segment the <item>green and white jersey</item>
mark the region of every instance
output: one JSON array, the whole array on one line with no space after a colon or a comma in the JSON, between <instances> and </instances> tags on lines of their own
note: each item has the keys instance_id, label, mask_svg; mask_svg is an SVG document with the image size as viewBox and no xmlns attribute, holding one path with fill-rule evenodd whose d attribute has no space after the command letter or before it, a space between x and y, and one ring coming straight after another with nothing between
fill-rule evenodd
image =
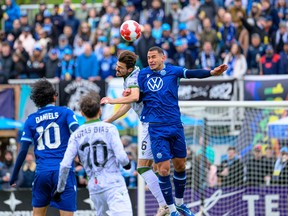
<instances>
[{"instance_id":1,"label":"green and white jersey","mask_svg":"<svg viewBox=\"0 0 288 216\"><path fill-rule=\"evenodd\" d=\"M89 178L88 187L90 194L100 193L111 188L125 185L124 179L120 172L120 165L124 166L128 164L129 160L122 143L117 128L112 124L103 122L99 121L90 121L79 127L71 136L69 140L68 146L63 159L60 165L60 172L59 181L65 182L65 170L70 166L77 154ZM58 189L62 188L60 183L58 181Z\"/></svg>"},{"instance_id":2,"label":"green and white jersey","mask_svg":"<svg viewBox=\"0 0 288 216\"><path fill-rule=\"evenodd\" d=\"M133 71L124 79L124 89L131 88L139 88L138 81L138 75L140 71L140 69L139 67L135 67ZM133 102L135 103L131 103L131 105L132 109L136 112L139 118L142 112L143 107L143 103L141 102Z\"/></svg>"}]
</instances>

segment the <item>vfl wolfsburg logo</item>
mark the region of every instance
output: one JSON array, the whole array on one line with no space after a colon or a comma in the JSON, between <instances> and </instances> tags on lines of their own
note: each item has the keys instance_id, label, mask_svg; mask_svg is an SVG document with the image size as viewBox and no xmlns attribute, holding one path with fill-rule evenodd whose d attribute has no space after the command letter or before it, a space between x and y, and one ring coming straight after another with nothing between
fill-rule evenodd
<instances>
[{"instance_id":1,"label":"vfl wolfsburg logo","mask_svg":"<svg viewBox=\"0 0 288 216\"><path fill-rule=\"evenodd\" d=\"M155 91L159 91L163 86L163 81L161 77L153 77L149 79L147 83L147 85L149 89L150 90L154 92Z\"/></svg>"}]
</instances>

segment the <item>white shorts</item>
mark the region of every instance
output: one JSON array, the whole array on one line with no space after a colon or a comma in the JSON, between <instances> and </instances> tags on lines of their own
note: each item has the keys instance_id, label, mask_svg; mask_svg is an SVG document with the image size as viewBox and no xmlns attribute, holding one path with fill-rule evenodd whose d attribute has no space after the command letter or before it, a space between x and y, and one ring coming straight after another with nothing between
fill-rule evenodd
<instances>
[{"instance_id":1,"label":"white shorts","mask_svg":"<svg viewBox=\"0 0 288 216\"><path fill-rule=\"evenodd\" d=\"M142 134L140 146L140 151L138 157L138 159L153 160L153 156L151 148L150 136L148 131L149 123L145 122L142 122Z\"/></svg>"},{"instance_id":2,"label":"white shorts","mask_svg":"<svg viewBox=\"0 0 288 216\"><path fill-rule=\"evenodd\" d=\"M119 187L114 187L104 192L90 195L90 198L93 202L95 207L96 213L97 216L131 216L133 215L131 202L130 199L126 185Z\"/></svg>"}]
</instances>

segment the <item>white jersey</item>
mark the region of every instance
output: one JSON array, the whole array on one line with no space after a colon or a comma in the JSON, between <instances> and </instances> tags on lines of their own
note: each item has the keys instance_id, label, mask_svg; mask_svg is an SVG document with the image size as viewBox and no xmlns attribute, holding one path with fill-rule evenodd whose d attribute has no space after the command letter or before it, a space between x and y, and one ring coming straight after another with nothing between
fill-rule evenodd
<instances>
[{"instance_id":1,"label":"white jersey","mask_svg":"<svg viewBox=\"0 0 288 216\"><path fill-rule=\"evenodd\" d=\"M125 181L120 172L120 165L124 166L128 164L129 160L119 136L119 133L115 126L109 123L98 121L92 121L94 122L89 122L79 127L71 136L69 140L68 146L61 164L59 180L63 182L61 175L64 176L63 171L69 167L77 154L89 178L88 186L90 194L101 193L111 188L125 185ZM58 181L58 189L61 188Z\"/></svg>"},{"instance_id":2,"label":"white jersey","mask_svg":"<svg viewBox=\"0 0 288 216\"><path fill-rule=\"evenodd\" d=\"M140 71L139 67L135 67L132 73L129 74L124 80L124 89L131 88L139 88L138 81L138 75ZM132 103L131 104L132 109L136 112L139 118L142 112L143 107L143 103L141 102L138 103L136 102Z\"/></svg>"}]
</instances>

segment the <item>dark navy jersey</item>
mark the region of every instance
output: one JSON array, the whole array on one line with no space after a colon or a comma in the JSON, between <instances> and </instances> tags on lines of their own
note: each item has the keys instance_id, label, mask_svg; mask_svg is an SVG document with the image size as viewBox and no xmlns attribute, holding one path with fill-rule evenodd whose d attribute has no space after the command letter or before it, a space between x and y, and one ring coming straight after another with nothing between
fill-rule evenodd
<instances>
[{"instance_id":1,"label":"dark navy jersey","mask_svg":"<svg viewBox=\"0 0 288 216\"><path fill-rule=\"evenodd\" d=\"M142 69L138 76L138 83L141 93L144 106L141 116L140 120L144 122L157 123L163 123L168 124L181 123L180 114L180 110L178 104L178 90L180 78L205 78L211 76L210 71L206 70L189 70L185 68L168 64L160 71L152 71L149 67Z\"/></svg>"},{"instance_id":2,"label":"dark navy jersey","mask_svg":"<svg viewBox=\"0 0 288 216\"><path fill-rule=\"evenodd\" d=\"M60 164L64 156L65 151L67 147L71 131L70 130L71 126L78 124L76 117L73 112L73 111L65 107L61 107L50 105L41 108L36 112L28 116L28 118L25 123L24 130L20 141L28 141L34 144L34 151L36 159L37 166L37 170L59 170Z\"/></svg>"}]
</instances>

